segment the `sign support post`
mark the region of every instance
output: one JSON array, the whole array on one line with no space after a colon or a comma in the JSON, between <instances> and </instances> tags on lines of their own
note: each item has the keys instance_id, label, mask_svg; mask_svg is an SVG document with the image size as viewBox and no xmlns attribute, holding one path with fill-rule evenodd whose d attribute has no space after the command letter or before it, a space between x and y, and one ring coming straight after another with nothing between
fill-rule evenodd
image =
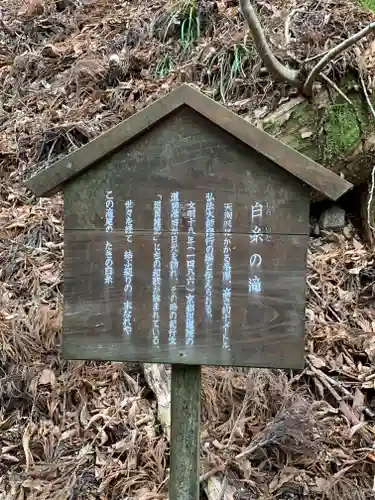
<instances>
[{"instance_id":1,"label":"sign support post","mask_svg":"<svg viewBox=\"0 0 375 500\"><path fill-rule=\"evenodd\" d=\"M172 364L171 393L171 428L169 500L199 500L199 468L200 446L200 401L201 379L201 365L194 365Z\"/></svg>"}]
</instances>

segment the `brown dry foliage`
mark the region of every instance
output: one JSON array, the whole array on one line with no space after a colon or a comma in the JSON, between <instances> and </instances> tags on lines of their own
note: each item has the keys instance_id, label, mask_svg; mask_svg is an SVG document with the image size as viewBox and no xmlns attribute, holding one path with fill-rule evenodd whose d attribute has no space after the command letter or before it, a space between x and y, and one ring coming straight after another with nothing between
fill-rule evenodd
<instances>
[{"instance_id":1,"label":"brown dry foliage","mask_svg":"<svg viewBox=\"0 0 375 500\"><path fill-rule=\"evenodd\" d=\"M0 17L0 368L0 500L166 499L168 486L168 444L158 425L155 400L143 377L142 366L118 363L68 362L59 357L62 306L63 208L61 196L36 201L22 186L22 173L41 167L85 143L183 81L190 81L237 112L253 115L256 109L272 110L295 91L269 78L249 40L243 45L246 29L234 3L202 0L198 3L202 37L183 52L176 23L168 25L172 14L182 13L188 2L126 2L102 0L33 0L26 2L1 2ZM202 411L202 475L215 469L224 470L229 482L237 488L236 499L265 499L360 500L373 498L374 461L375 361L375 257L354 232L352 236L328 235L310 242L306 318L306 370L297 374L274 370L241 370L207 367L203 368ZM373 15L345 1L307 0L291 21L291 41L287 51L282 37L286 18L295 2L255 2L277 55L292 65L323 51L373 20ZM354 48L341 56L326 72L335 80L357 68L358 60ZM374 77L371 39L360 42L366 62L368 84L371 89ZM234 52L243 49L237 72L233 72ZM162 78L160 64L169 65L169 73Z\"/></svg>"}]
</instances>

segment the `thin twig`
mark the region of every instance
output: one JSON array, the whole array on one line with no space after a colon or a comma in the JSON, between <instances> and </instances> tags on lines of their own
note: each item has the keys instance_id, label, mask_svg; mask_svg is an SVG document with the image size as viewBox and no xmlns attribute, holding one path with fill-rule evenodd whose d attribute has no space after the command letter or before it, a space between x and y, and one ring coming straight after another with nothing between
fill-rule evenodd
<instances>
[{"instance_id":1,"label":"thin twig","mask_svg":"<svg viewBox=\"0 0 375 500\"><path fill-rule=\"evenodd\" d=\"M212 469L206 473L201 475L199 479L200 483L205 482L213 476L220 472L222 472L225 470L226 466L224 463L223 465L216 467Z\"/></svg>"},{"instance_id":2,"label":"thin twig","mask_svg":"<svg viewBox=\"0 0 375 500\"><path fill-rule=\"evenodd\" d=\"M360 118L358 114L358 111L352 102L345 94L328 76L323 73L320 73L320 76L338 93L351 107L355 116L359 128L362 132L362 124Z\"/></svg>"},{"instance_id":3,"label":"thin twig","mask_svg":"<svg viewBox=\"0 0 375 500\"><path fill-rule=\"evenodd\" d=\"M369 193L367 205L367 222L369 229L375 233L375 227L372 221L372 205L374 197L375 183L375 164L372 169L371 178L371 183L369 187ZM361 68L359 71L359 76L363 92L367 103L371 113L375 122L375 110L372 104L363 78Z\"/></svg>"},{"instance_id":4,"label":"thin twig","mask_svg":"<svg viewBox=\"0 0 375 500\"><path fill-rule=\"evenodd\" d=\"M372 169L371 180L371 184L369 190L369 196L367 206L368 226L369 226L371 230L375 232L375 227L372 223L371 218L372 220L372 213L371 215L372 209L372 203L374 198L375 184L375 164Z\"/></svg>"},{"instance_id":5,"label":"thin twig","mask_svg":"<svg viewBox=\"0 0 375 500\"><path fill-rule=\"evenodd\" d=\"M357 422L353 421L353 414L356 420L356 417L350 407L343 400L343 399L334 388L335 387L341 390L349 400L354 400L354 396L344 387L337 381L333 379L326 374L324 372L313 366L312 362L307 358L306 361L308 365L310 370L315 374L320 381L329 391L336 400L340 405L341 410L347 418L351 421L354 426ZM368 416L368 417L373 418L375 414L369 409L364 407L360 410Z\"/></svg>"},{"instance_id":6,"label":"thin twig","mask_svg":"<svg viewBox=\"0 0 375 500\"><path fill-rule=\"evenodd\" d=\"M291 40L290 34L290 28L291 22L294 16L297 12L305 12L305 8L296 8L291 11L287 17L285 21L284 34L286 46L288 46Z\"/></svg>"},{"instance_id":7,"label":"thin twig","mask_svg":"<svg viewBox=\"0 0 375 500\"><path fill-rule=\"evenodd\" d=\"M356 43L375 29L375 22L372 22L367 26L328 51L326 55L319 61L311 71L308 76L304 84L303 89L303 93L307 95L312 95L313 84L316 79L321 72L323 68L339 54L346 50Z\"/></svg>"},{"instance_id":8,"label":"thin twig","mask_svg":"<svg viewBox=\"0 0 375 500\"><path fill-rule=\"evenodd\" d=\"M361 83L364 95L365 95L365 98L370 110L372 115L375 121L375 110L373 106L369 97L367 89L361 71L359 71L359 76Z\"/></svg>"},{"instance_id":9,"label":"thin twig","mask_svg":"<svg viewBox=\"0 0 375 500\"><path fill-rule=\"evenodd\" d=\"M305 59L303 62L304 65L306 65L306 64L322 57L330 51L328 50L326 50L321 53L315 55Z\"/></svg>"},{"instance_id":10,"label":"thin twig","mask_svg":"<svg viewBox=\"0 0 375 500\"><path fill-rule=\"evenodd\" d=\"M228 442L226 446L229 447L232 442L237 426L246 410L247 406L250 396L249 389L247 389L242 405L241 409L235 422L228 440Z\"/></svg>"},{"instance_id":11,"label":"thin twig","mask_svg":"<svg viewBox=\"0 0 375 500\"><path fill-rule=\"evenodd\" d=\"M355 414L352 409L343 399L338 393L331 385L325 377L321 375L322 372L314 367L311 362L308 361L309 367L311 371L327 389L335 399L339 405L340 410L349 422L354 426L359 424L360 422L358 418Z\"/></svg>"},{"instance_id":12,"label":"thin twig","mask_svg":"<svg viewBox=\"0 0 375 500\"><path fill-rule=\"evenodd\" d=\"M308 364L311 370L317 375L318 375L320 380L323 378L332 386L337 388L344 393L347 398L353 401L354 397L352 393L342 385L339 381L334 379L328 375L318 368L315 368L308 359ZM363 407L361 411L369 417L374 419L375 415L369 408Z\"/></svg>"},{"instance_id":13,"label":"thin twig","mask_svg":"<svg viewBox=\"0 0 375 500\"><path fill-rule=\"evenodd\" d=\"M257 444L246 449L240 453L236 455L234 459L237 460L238 460L253 453L253 452L257 450L261 447L266 444L266 442L262 442L258 444Z\"/></svg>"},{"instance_id":14,"label":"thin twig","mask_svg":"<svg viewBox=\"0 0 375 500\"><path fill-rule=\"evenodd\" d=\"M322 372L313 366L313 365L310 361L306 361L309 365L310 370L317 376L320 381L329 391L339 404L343 401L343 397L339 395L339 393L335 390L327 379L323 376L323 372Z\"/></svg>"},{"instance_id":15,"label":"thin twig","mask_svg":"<svg viewBox=\"0 0 375 500\"><path fill-rule=\"evenodd\" d=\"M338 322L341 323L342 320L341 319L334 310L319 294L314 288L312 284L308 281L310 280L306 280L308 286L315 295L329 310Z\"/></svg>"},{"instance_id":16,"label":"thin twig","mask_svg":"<svg viewBox=\"0 0 375 500\"><path fill-rule=\"evenodd\" d=\"M348 104L354 108L354 106L352 102L344 93L328 76L323 73L321 73L320 76L344 99Z\"/></svg>"}]
</instances>

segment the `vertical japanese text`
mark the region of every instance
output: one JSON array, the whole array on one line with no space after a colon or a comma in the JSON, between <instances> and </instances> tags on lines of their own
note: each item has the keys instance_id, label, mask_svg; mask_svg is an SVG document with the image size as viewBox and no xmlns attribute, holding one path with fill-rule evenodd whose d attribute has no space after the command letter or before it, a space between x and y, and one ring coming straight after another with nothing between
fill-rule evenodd
<instances>
[{"instance_id":1,"label":"vertical japanese text","mask_svg":"<svg viewBox=\"0 0 375 500\"><path fill-rule=\"evenodd\" d=\"M223 228L224 234L223 257L223 272L222 276L223 296L222 312L223 330L223 343L222 347L230 350L229 334L231 323L231 250L232 224L233 210L232 203L224 203L224 213Z\"/></svg>"},{"instance_id":2,"label":"vertical japanese text","mask_svg":"<svg viewBox=\"0 0 375 500\"><path fill-rule=\"evenodd\" d=\"M215 210L213 193L207 193L206 196L205 219L205 273L204 277L205 281L205 315L207 323L212 321L212 293L213 271L214 256L215 222Z\"/></svg>"},{"instance_id":3,"label":"vertical japanese text","mask_svg":"<svg viewBox=\"0 0 375 500\"><path fill-rule=\"evenodd\" d=\"M161 250L159 241L159 237L161 233L161 199L159 199L154 201L153 239L154 244L153 259L153 273L152 277L153 297L153 344L159 347L160 337L160 312L161 290Z\"/></svg>"},{"instance_id":4,"label":"vertical japanese text","mask_svg":"<svg viewBox=\"0 0 375 500\"><path fill-rule=\"evenodd\" d=\"M104 284L113 284L113 254L112 243L107 239L105 243L105 255L104 278ZM105 231L108 233L113 231L114 213L114 199L112 191L107 191L106 195L105 206Z\"/></svg>"},{"instance_id":5,"label":"vertical japanese text","mask_svg":"<svg viewBox=\"0 0 375 500\"><path fill-rule=\"evenodd\" d=\"M123 331L126 336L130 336L132 332L132 308L133 264L133 253L131 248L127 248L124 252L124 266L123 270L124 288L123 318ZM132 215L133 207L133 200L126 200L125 205L125 228L126 241L130 246L132 242L133 230L133 219Z\"/></svg>"},{"instance_id":6,"label":"vertical japanese text","mask_svg":"<svg viewBox=\"0 0 375 500\"><path fill-rule=\"evenodd\" d=\"M185 343L189 346L194 344L195 330L195 235L196 213L196 203L190 200L187 207L188 228L187 241L186 264L187 273L186 278L186 312L185 310L186 318Z\"/></svg>"},{"instance_id":7,"label":"vertical japanese text","mask_svg":"<svg viewBox=\"0 0 375 500\"><path fill-rule=\"evenodd\" d=\"M170 199L171 209L171 242L170 255L169 276L171 288L170 291L169 316L169 345L176 345L177 327L177 314L178 310L177 301L177 287L179 271L178 239L179 231L180 212L179 203L179 192L173 192Z\"/></svg>"}]
</instances>

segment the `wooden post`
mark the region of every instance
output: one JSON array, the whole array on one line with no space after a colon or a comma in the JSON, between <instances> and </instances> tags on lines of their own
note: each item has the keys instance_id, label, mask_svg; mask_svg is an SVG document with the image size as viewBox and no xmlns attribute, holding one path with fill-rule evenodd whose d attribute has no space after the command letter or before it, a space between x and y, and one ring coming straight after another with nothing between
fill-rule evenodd
<instances>
[{"instance_id":1,"label":"wooden post","mask_svg":"<svg viewBox=\"0 0 375 500\"><path fill-rule=\"evenodd\" d=\"M169 500L199 500L199 467L200 445L200 405L201 371L201 365L190 365L172 364L171 395L171 435Z\"/></svg>"}]
</instances>

